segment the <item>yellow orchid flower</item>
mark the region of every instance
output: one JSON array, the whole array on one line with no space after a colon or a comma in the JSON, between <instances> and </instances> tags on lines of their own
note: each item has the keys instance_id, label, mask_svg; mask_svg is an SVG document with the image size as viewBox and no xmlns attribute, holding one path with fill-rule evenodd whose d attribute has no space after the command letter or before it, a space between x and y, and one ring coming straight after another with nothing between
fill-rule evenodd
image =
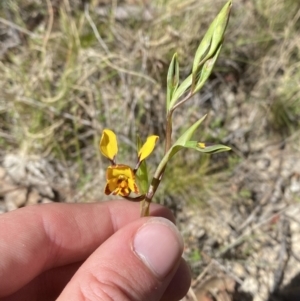
<instances>
[{"instance_id":1,"label":"yellow orchid flower","mask_svg":"<svg viewBox=\"0 0 300 301\"><path fill-rule=\"evenodd\" d=\"M129 166L125 165L116 165L114 166L109 166L107 170L106 175L107 183L105 189L105 194L108 195L112 194L115 195L119 195L125 197L129 195L131 191L132 191L138 195L139 191L137 186L135 182L135 176L132 169Z\"/></svg>"},{"instance_id":2,"label":"yellow orchid flower","mask_svg":"<svg viewBox=\"0 0 300 301\"><path fill-rule=\"evenodd\" d=\"M126 165L117 165L115 161L116 156L118 151L117 139L115 133L108 129L104 129L101 137L100 144L100 149L101 153L111 161L112 165L107 168L106 177L107 183L105 189L105 194L109 195L111 194L126 197L132 192L138 194L139 190L136 184L135 179L135 174L140 165L141 162L149 156L152 152L159 137L154 135L149 136L144 144L141 148L138 153L138 157L137 164L134 170L130 167Z\"/></svg>"}]
</instances>

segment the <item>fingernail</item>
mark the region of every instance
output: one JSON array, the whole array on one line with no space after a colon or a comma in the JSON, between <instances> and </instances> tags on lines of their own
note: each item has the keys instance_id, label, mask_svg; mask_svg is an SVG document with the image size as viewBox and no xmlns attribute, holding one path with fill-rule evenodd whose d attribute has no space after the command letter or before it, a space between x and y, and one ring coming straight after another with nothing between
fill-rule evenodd
<instances>
[{"instance_id":1,"label":"fingernail","mask_svg":"<svg viewBox=\"0 0 300 301\"><path fill-rule=\"evenodd\" d=\"M159 279L163 279L173 268L180 260L183 250L183 240L179 232L173 223L163 218L155 217L146 222L138 231L135 236L133 242L133 250L137 255Z\"/></svg>"}]
</instances>

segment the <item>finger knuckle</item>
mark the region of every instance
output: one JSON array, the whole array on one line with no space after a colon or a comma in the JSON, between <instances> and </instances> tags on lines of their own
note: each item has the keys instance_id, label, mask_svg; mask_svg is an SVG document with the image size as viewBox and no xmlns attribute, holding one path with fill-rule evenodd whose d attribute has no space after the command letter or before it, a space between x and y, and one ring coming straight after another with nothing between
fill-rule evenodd
<instances>
[{"instance_id":1,"label":"finger knuckle","mask_svg":"<svg viewBox=\"0 0 300 301\"><path fill-rule=\"evenodd\" d=\"M134 295L134 289L130 287L127 279L123 279L118 275L111 275L116 273L110 272L110 280L106 276L104 280L100 275L90 274L87 281L86 281L85 285L81 285L81 292L83 296L83 300L90 301L129 301L136 300L133 295Z\"/></svg>"}]
</instances>

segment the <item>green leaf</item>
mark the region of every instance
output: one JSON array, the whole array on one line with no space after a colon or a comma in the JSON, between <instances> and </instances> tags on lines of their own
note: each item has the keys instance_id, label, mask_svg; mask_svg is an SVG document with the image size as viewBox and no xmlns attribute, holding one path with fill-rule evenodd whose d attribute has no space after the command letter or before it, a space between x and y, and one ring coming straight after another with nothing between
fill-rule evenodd
<instances>
[{"instance_id":1,"label":"green leaf","mask_svg":"<svg viewBox=\"0 0 300 301\"><path fill-rule=\"evenodd\" d=\"M186 143L189 141L196 130L204 120L205 119L207 115L204 115L203 117L196 122L179 137L179 138L170 149L168 159L172 158L178 151L185 147Z\"/></svg>"},{"instance_id":2,"label":"green leaf","mask_svg":"<svg viewBox=\"0 0 300 301\"><path fill-rule=\"evenodd\" d=\"M219 55L230 14L232 3L232 1L228 1L217 16L213 21L210 26L203 38L196 52L193 64L192 73L172 92L172 97L170 92L168 95L167 102L167 108L171 109L183 94L189 91L193 94L201 89L211 73L214 65ZM188 90L192 87L191 91Z\"/></svg>"},{"instance_id":3,"label":"green leaf","mask_svg":"<svg viewBox=\"0 0 300 301\"><path fill-rule=\"evenodd\" d=\"M177 88L179 83L179 65L177 55L177 53L174 54L169 67L167 75L167 111L169 111L170 107L170 102L172 98L174 92Z\"/></svg>"},{"instance_id":4,"label":"green leaf","mask_svg":"<svg viewBox=\"0 0 300 301\"><path fill-rule=\"evenodd\" d=\"M224 35L228 22L232 5L232 1L228 1L224 6L217 16L213 21L210 26L203 38L196 52L193 64L192 73L195 77L198 69L199 71L199 67L216 52L218 48L220 43L222 43Z\"/></svg>"},{"instance_id":5,"label":"green leaf","mask_svg":"<svg viewBox=\"0 0 300 301\"><path fill-rule=\"evenodd\" d=\"M142 193L140 194L145 194L147 191L149 186L149 182L147 168L146 161L143 161L140 165L140 166L136 173L136 178L140 192Z\"/></svg>"},{"instance_id":6,"label":"green leaf","mask_svg":"<svg viewBox=\"0 0 300 301\"><path fill-rule=\"evenodd\" d=\"M202 67L198 73L198 74L195 87L193 91L193 94L197 92L201 89L212 72L213 69L217 59L219 55L223 44L220 44L219 47L213 57L212 57L205 62ZM185 79L173 93L172 97L169 104L169 109L173 107L177 101L182 95L188 91L192 84L192 74Z\"/></svg>"},{"instance_id":7,"label":"green leaf","mask_svg":"<svg viewBox=\"0 0 300 301\"><path fill-rule=\"evenodd\" d=\"M204 85L207 80L211 74L213 70L215 64L219 55L223 44L220 44L219 47L214 55L210 59L206 60L199 74L199 78L200 79L196 80L196 84L193 93L194 93L198 92Z\"/></svg>"},{"instance_id":8,"label":"green leaf","mask_svg":"<svg viewBox=\"0 0 300 301\"><path fill-rule=\"evenodd\" d=\"M222 152L231 150L231 148L227 146L220 144L198 143L200 142L197 141L188 141L184 146L185 148L189 148L194 149L200 152L204 153L208 153L210 154Z\"/></svg>"},{"instance_id":9,"label":"green leaf","mask_svg":"<svg viewBox=\"0 0 300 301\"><path fill-rule=\"evenodd\" d=\"M211 50L212 39L216 21L216 18L211 24L209 28L205 34L202 40L199 45L195 55L193 64L192 73L194 74L198 69L208 55L210 50Z\"/></svg>"},{"instance_id":10,"label":"green leaf","mask_svg":"<svg viewBox=\"0 0 300 301\"><path fill-rule=\"evenodd\" d=\"M180 97L189 89L192 83L192 75L189 75L179 86L174 92L172 98L171 97L169 108L172 108Z\"/></svg>"},{"instance_id":11,"label":"green leaf","mask_svg":"<svg viewBox=\"0 0 300 301\"><path fill-rule=\"evenodd\" d=\"M174 146L185 146L185 144L189 141L196 130L204 120L206 118L207 114L205 115L191 126L190 128L185 131L175 143Z\"/></svg>"},{"instance_id":12,"label":"green leaf","mask_svg":"<svg viewBox=\"0 0 300 301\"><path fill-rule=\"evenodd\" d=\"M140 165L136 173L136 178L140 192L143 194L144 194L147 192L149 185L148 173L146 161L144 159L140 164ZM137 150L139 151L143 145L141 140L139 136L137 134Z\"/></svg>"},{"instance_id":13,"label":"green leaf","mask_svg":"<svg viewBox=\"0 0 300 301\"><path fill-rule=\"evenodd\" d=\"M167 164L170 159L179 151L183 148L184 148L186 143L189 141L196 130L200 125L206 117L208 115L204 115L203 117L193 124L190 128L185 131L169 150L165 155L161 161L155 172L154 177L158 179L161 174L161 173Z\"/></svg>"}]
</instances>

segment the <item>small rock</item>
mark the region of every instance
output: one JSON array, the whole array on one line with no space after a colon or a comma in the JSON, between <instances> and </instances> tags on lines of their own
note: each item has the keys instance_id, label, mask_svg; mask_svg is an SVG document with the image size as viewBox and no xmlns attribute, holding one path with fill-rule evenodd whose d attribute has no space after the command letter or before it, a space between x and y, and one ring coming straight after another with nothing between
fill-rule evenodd
<instances>
[{"instance_id":1,"label":"small rock","mask_svg":"<svg viewBox=\"0 0 300 301\"><path fill-rule=\"evenodd\" d=\"M50 185L36 185L35 187L39 193L39 194L47 197L48 198L53 199L55 196L53 190Z\"/></svg>"},{"instance_id":2,"label":"small rock","mask_svg":"<svg viewBox=\"0 0 300 301\"><path fill-rule=\"evenodd\" d=\"M53 203L54 202L50 199L45 197L43 198L42 198L40 203L43 204L49 203Z\"/></svg>"},{"instance_id":3,"label":"small rock","mask_svg":"<svg viewBox=\"0 0 300 301\"><path fill-rule=\"evenodd\" d=\"M197 233L197 239L200 240L205 237L206 233L206 231L202 228L200 228Z\"/></svg>"},{"instance_id":4,"label":"small rock","mask_svg":"<svg viewBox=\"0 0 300 301\"><path fill-rule=\"evenodd\" d=\"M7 172L12 179L17 183L19 183L25 180L26 178L26 163L25 159L12 154L8 154L4 159L3 164Z\"/></svg>"},{"instance_id":5,"label":"small rock","mask_svg":"<svg viewBox=\"0 0 300 301\"><path fill-rule=\"evenodd\" d=\"M252 293L250 294L255 295L258 291L259 286L258 281L258 280L253 277L247 277L243 283L241 287L241 290L245 292Z\"/></svg>"},{"instance_id":6,"label":"small rock","mask_svg":"<svg viewBox=\"0 0 300 301\"><path fill-rule=\"evenodd\" d=\"M15 201L10 200L6 200L5 202L7 210L8 211L12 211L18 208L14 202Z\"/></svg>"},{"instance_id":7,"label":"small rock","mask_svg":"<svg viewBox=\"0 0 300 301\"><path fill-rule=\"evenodd\" d=\"M17 186L12 184L9 180L10 179L5 180L7 179L0 179L0 196L3 197L6 193L11 191L17 188Z\"/></svg>"},{"instance_id":8,"label":"small rock","mask_svg":"<svg viewBox=\"0 0 300 301\"><path fill-rule=\"evenodd\" d=\"M229 300L230 298L230 294L234 293L235 289L235 282L232 278L228 277L213 277L201 284L195 291L195 297L196 295L198 301L209 301L214 299L208 297L212 292L214 292L213 296L219 296L218 300Z\"/></svg>"},{"instance_id":9,"label":"small rock","mask_svg":"<svg viewBox=\"0 0 300 301\"><path fill-rule=\"evenodd\" d=\"M271 164L270 159L266 158L260 158L256 163L257 168L260 170L266 170L270 165Z\"/></svg>"},{"instance_id":10,"label":"small rock","mask_svg":"<svg viewBox=\"0 0 300 301\"><path fill-rule=\"evenodd\" d=\"M27 189L25 188L17 188L16 186L16 188L8 192L4 195L4 198L5 202L11 203L13 202L16 206L18 208L25 205L27 197Z\"/></svg>"},{"instance_id":11,"label":"small rock","mask_svg":"<svg viewBox=\"0 0 300 301\"><path fill-rule=\"evenodd\" d=\"M296 193L300 191L300 178L299 176L295 177L295 176L291 178L291 182L290 189L292 193Z\"/></svg>"},{"instance_id":12,"label":"small rock","mask_svg":"<svg viewBox=\"0 0 300 301\"><path fill-rule=\"evenodd\" d=\"M40 203L41 203L42 199L42 198L36 189L32 189L29 194L27 198L27 202L26 205L34 205Z\"/></svg>"},{"instance_id":13,"label":"small rock","mask_svg":"<svg viewBox=\"0 0 300 301\"><path fill-rule=\"evenodd\" d=\"M246 274L245 267L244 269L243 265L238 262L234 262L232 267L232 271L234 274L235 275L239 278L244 278Z\"/></svg>"}]
</instances>

